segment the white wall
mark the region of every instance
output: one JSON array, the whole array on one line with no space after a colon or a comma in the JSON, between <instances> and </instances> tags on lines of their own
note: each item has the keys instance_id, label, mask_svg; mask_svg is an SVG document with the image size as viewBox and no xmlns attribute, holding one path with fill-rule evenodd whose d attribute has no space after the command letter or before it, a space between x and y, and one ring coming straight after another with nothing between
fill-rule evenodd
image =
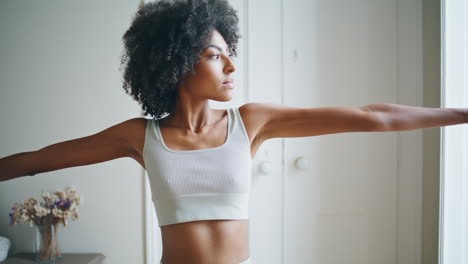
<instances>
[{"instance_id":1,"label":"white wall","mask_svg":"<svg viewBox=\"0 0 468 264\"><path fill-rule=\"evenodd\" d=\"M0 1L0 157L39 149L54 143L91 135L115 124L140 115L140 107L122 89L121 74L118 69L122 50L122 35L128 27L138 4L138 0L102 1L22 1ZM59 233L60 244L63 252L100 252L107 256L105 263L144 263L143 179L140 165L128 157L94 165L70 168L16 179L0 183L0 235L13 240L10 255L22 251L32 251L33 228L23 224L8 228L8 215L14 202L21 202L32 195L38 198L41 191L52 191L74 185L85 200L84 206L80 208L80 220L72 222Z\"/></svg>"}]
</instances>

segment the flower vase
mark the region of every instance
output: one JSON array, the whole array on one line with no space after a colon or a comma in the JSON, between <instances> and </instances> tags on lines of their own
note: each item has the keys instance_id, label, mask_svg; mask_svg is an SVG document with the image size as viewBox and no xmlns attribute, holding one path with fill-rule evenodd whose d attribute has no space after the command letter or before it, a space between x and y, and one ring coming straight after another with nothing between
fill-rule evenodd
<instances>
[{"instance_id":1,"label":"flower vase","mask_svg":"<svg viewBox=\"0 0 468 264\"><path fill-rule=\"evenodd\" d=\"M57 233L58 235L58 230L59 224L52 225L54 224L42 224L40 225L36 225L35 230L35 261L39 263L53 263L58 260L62 259L62 255L59 249L58 238Z\"/></svg>"}]
</instances>

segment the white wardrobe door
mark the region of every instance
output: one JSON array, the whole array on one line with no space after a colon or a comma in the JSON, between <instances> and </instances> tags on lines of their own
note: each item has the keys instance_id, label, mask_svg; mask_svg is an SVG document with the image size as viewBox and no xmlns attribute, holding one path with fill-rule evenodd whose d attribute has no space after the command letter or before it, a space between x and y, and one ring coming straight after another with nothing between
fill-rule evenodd
<instances>
[{"instance_id":1,"label":"white wardrobe door","mask_svg":"<svg viewBox=\"0 0 468 264\"><path fill-rule=\"evenodd\" d=\"M285 139L284 232L284 263L356 264L373 263L386 264L403 263L398 261L398 193L398 132L358 132L358 133L332 134L313 137ZM397 29L399 13L396 0L379 1L369 0L350 1L344 0L332 0L311 1L289 0L283 2L284 104L297 107L360 106L374 103L398 103L398 40L400 36ZM305 169L295 165L295 161L301 159L309 164Z\"/></svg>"}]
</instances>

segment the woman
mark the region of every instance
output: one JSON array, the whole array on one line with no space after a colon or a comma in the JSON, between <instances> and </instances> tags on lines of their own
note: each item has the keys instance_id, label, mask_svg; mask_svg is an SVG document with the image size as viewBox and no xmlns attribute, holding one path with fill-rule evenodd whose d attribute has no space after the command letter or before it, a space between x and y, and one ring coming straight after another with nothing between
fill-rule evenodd
<instances>
[{"instance_id":1,"label":"woman","mask_svg":"<svg viewBox=\"0 0 468 264\"><path fill-rule=\"evenodd\" d=\"M123 157L132 157L148 172L154 203L162 233L163 251L161 263L167 264L190 263L250 263L248 221L248 196L250 188L250 162L263 141L273 138L306 137L345 132L400 131L468 123L468 109L445 109L416 107L391 104L375 104L358 107L297 108L267 103L248 103L236 108L221 110L210 109L208 99L219 101L231 101L234 86L233 73L236 69L231 57L236 55L236 46L239 38L237 13L226 1L218 0L201 1L163 1L144 4L134 18L132 24L123 37L125 49L122 59L124 67L124 89L140 103L146 114L155 118L134 118L115 125L96 134L51 145L36 151L19 153L0 159L0 181L71 167L93 164Z\"/></svg>"}]
</instances>

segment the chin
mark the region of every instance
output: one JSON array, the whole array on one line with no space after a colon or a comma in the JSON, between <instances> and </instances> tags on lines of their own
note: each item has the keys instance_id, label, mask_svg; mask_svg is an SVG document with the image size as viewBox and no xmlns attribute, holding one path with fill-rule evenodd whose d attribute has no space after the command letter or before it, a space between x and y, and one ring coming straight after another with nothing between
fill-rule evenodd
<instances>
[{"instance_id":1,"label":"chin","mask_svg":"<svg viewBox=\"0 0 468 264\"><path fill-rule=\"evenodd\" d=\"M223 102L227 102L232 100L233 98L233 96L229 95L227 96L215 98L211 99L213 100Z\"/></svg>"},{"instance_id":2,"label":"chin","mask_svg":"<svg viewBox=\"0 0 468 264\"><path fill-rule=\"evenodd\" d=\"M228 97L230 98L225 98L221 100L217 100L223 102L227 102L232 100L232 97Z\"/></svg>"}]
</instances>

